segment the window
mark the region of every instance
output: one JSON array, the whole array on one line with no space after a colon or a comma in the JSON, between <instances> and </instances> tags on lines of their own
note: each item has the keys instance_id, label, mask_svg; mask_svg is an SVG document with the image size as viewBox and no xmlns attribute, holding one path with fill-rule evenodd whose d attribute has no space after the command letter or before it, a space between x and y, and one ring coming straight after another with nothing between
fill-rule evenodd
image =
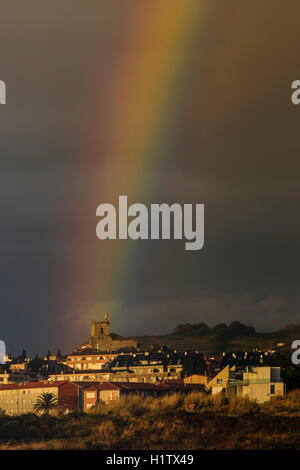
<instances>
[{"instance_id":1,"label":"window","mask_svg":"<svg viewBox=\"0 0 300 470\"><path fill-rule=\"evenodd\" d=\"M276 385L272 384L270 386L270 394L273 395L275 394L275 386Z\"/></svg>"},{"instance_id":2,"label":"window","mask_svg":"<svg viewBox=\"0 0 300 470\"><path fill-rule=\"evenodd\" d=\"M95 398L95 392L87 392L86 394L86 398Z\"/></svg>"}]
</instances>

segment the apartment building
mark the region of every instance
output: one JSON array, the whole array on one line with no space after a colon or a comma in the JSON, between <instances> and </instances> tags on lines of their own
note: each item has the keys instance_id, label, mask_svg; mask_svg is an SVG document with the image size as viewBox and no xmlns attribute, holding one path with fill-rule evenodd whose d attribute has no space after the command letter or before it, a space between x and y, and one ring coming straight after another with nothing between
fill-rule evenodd
<instances>
[{"instance_id":1,"label":"apartment building","mask_svg":"<svg viewBox=\"0 0 300 470\"><path fill-rule=\"evenodd\" d=\"M113 354L107 353L101 354L88 354L87 355L81 354L70 354L64 362L65 365L73 369L80 370L101 370L106 368L106 365L116 358L119 354Z\"/></svg>"},{"instance_id":2,"label":"apartment building","mask_svg":"<svg viewBox=\"0 0 300 470\"><path fill-rule=\"evenodd\" d=\"M70 411L77 411L79 408L79 385L68 382L36 382L21 384L14 384L0 385L0 411L10 415L16 415L34 412L34 406L36 403L39 396L44 393L52 393L57 399L60 407Z\"/></svg>"},{"instance_id":3,"label":"apartment building","mask_svg":"<svg viewBox=\"0 0 300 470\"><path fill-rule=\"evenodd\" d=\"M172 379L177 380L183 376L183 362L181 358L167 357L162 357L155 355L152 356L148 355L139 355L134 354L132 355L118 356L110 365L111 374L110 381L117 382L144 382L153 383Z\"/></svg>"},{"instance_id":4,"label":"apartment building","mask_svg":"<svg viewBox=\"0 0 300 470\"><path fill-rule=\"evenodd\" d=\"M114 354L108 353L99 354L93 355L84 355L80 354L76 355L69 355L67 359L64 363L64 367L68 369L48 374L51 381L61 380L76 381L99 381L122 382L139 382L154 383L169 380L178 380L182 378L184 370L184 364L182 358L156 354L152 355L145 353Z\"/></svg>"},{"instance_id":5,"label":"apartment building","mask_svg":"<svg viewBox=\"0 0 300 470\"><path fill-rule=\"evenodd\" d=\"M81 382L100 382L109 381L111 376L111 372L105 372L89 370L85 371L86 370L75 370L71 373L50 374L48 379L50 382L57 381Z\"/></svg>"},{"instance_id":6,"label":"apartment building","mask_svg":"<svg viewBox=\"0 0 300 470\"><path fill-rule=\"evenodd\" d=\"M55 374L49 374L49 381L59 381L82 382L102 382L107 381L114 382L153 383L171 380L180 380L182 370L180 367L176 372L170 370L164 371L161 369L153 369L153 367L146 367L134 369L118 369L120 370L107 371L77 370L71 373Z\"/></svg>"}]
</instances>

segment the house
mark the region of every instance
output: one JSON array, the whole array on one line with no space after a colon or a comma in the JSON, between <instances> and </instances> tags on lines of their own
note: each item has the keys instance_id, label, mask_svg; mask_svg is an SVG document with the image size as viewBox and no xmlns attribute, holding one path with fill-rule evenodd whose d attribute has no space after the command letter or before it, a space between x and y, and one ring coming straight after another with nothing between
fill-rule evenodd
<instances>
[{"instance_id":1,"label":"house","mask_svg":"<svg viewBox=\"0 0 300 470\"><path fill-rule=\"evenodd\" d=\"M150 396L155 397L159 397L165 395L170 395L177 392L188 394L193 391L195 388L191 385L180 383L165 383L161 384L139 383L114 383L108 382L109 383L83 385L79 384L82 386L80 407L85 411L87 411L101 401L107 403L120 399L120 397L130 395L136 395L145 398Z\"/></svg>"},{"instance_id":2,"label":"house","mask_svg":"<svg viewBox=\"0 0 300 470\"><path fill-rule=\"evenodd\" d=\"M242 374L236 374L236 378L229 381L227 389L228 389L228 393L233 393L237 396L248 397L253 400L257 400L258 403L262 403L269 400L276 395L284 396L284 384L281 378L280 371L280 367L252 367L254 368L247 367L246 371L243 371Z\"/></svg>"},{"instance_id":3,"label":"house","mask_svg":"<svg viewBox=\"0 0 300 470\"><path fill-rule=\"evenodd\" d=\"M22 361L24 362L17 362L15 363L11 362L10 364L10 368L11 372L26 372L28 367L28 362Z\"/></svg>"},{"instance_id":4,"label":"house","mask_svg":"<svg viewBox=\"0 0 300 470\"><path fill-rule=\"evenodd\" d=\"M228 364L224 369L220 371L217 375L208 382L208 388L210 388L213 394L219 393L223 391L227 386L230 380L235 378L235 367L234 365L231 369Z\"/></svg>"},{"instance_id":5,"label":"house","mask_svg":"<svg viewBox=\"0 0 300 470\"><path fill-rule=\"evenodd\" d=\"M208 380L208 377L205 375L195 374L191 374L193 375L188 376L183 379L185 384L186 383L197 384L201 384L206 385Z\"/></svg>"},{"instance_id":6,"label":"house","mask_svg":"<svg viewBox=\"0 0 300 470\"><path fill-rule=\"evenodd\" d=\"M84 387L81 392L81 398L82 396L81 405L81 409L86 412L87 411L100 401L102 401L106 403L110 401L119 400L121 387L115 385L110 383L105 383L101 384L97 384Z\"/></svg>"}]
</instances>

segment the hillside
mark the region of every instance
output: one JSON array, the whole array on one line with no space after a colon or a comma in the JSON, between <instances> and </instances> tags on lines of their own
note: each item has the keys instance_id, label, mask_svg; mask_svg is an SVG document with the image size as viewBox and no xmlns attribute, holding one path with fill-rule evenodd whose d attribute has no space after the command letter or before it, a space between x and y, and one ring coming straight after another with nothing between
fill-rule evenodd
<instances>
[{"instance_id":1,"label":"hillside","mask_svg":"<svg viewBox=\"0 0 300 470\"><path fill-rule=\"evenodd\" d=\"M281 349L290 349L292 342L296 339L300 338L300 324L294 325L288 325L277 331L266 333L257 333L254 327L245 325L236 321L227 325L223 323L211 328L204 323L178 325L171 333L160 336L142 336L133 338L140 343L141 347L147 348L165 346L171 349L179 351L190 349L196 349L202 352L218 352L234 350L249 350L255 348L261 349L274 348L278 348L278 343L282 343Z\"/></svg>"}]
</instances>

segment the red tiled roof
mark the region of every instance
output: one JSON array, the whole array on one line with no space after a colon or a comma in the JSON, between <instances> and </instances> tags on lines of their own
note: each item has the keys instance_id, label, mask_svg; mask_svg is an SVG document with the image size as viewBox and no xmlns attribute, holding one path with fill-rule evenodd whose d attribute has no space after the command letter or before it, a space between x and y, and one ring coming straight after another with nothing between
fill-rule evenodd
<instances>
[{"instance_id":1,"label":"red tiled roof","mask_svg":"<svg viewBox=\"0 0 300 470\"><path fill-rule=\"evenodd\" d=\"M87 383L77 382L75 383L78 385L83 387L84 391L93 390L116 390L121 388L118 386L109 382L100 383L98 382Z\"/></svg>"},{"instance_id":2,"label":"red tiled roof","mask_svg":"<svg viewBox=\"0 0 300 470\"><path fill-rule=\"evenodd\" d=\"M25 383L0 385L0 390L17 390L37 388L51 388L60 387L66 384L72 384L81 387L85 390L91 389L108 390L116 390L120 389L127 390L159 391L168 390L178 391L183 390L193 390L197 384L166 383L156 383L156 384L136 382L99 382L57 381L47 382L49 381L41 381L39 382L33 382Z\"/></svg>"},{"instance_id":3,"label":"red tiled roof","mask_svg":"<svg viewBox=\"0 0 300 470\"><path fill-rule=\"evenodd\" d=\"M157 389L156 385L148 383L134 382L115 382L114 384L118 387L124 389L129 389L150 390L155 390Z\"/></svg>"},{"instance_id":4,"label":"red tiled roof","mask_svg":"<svg viewBox=\"0 0 300 470\"><path fill-rule=\"evenodd\" d=\"M96 388L103 383L99 381L73 381L70 383L74 383L79 386L85 389L90 388Z\"/></svg>"},{"instance_id":5,"label":"red tiled roof","mask_svg":"<svg viewBox=\"0 0 300 470\"><path fill-rule=\"evenodd\" d=\"M132 390L143 390L147 391L172 390L176 388L177 389L190 389L186 385L182 385L178 384L179 385L175 384L172 385L168 383L159 383L153 384L149 383L131 382L116 382L116 385L123 389Z\"/></svg>"},{"instance_id":6,"label":"red tiled roof","mask_svg":"<svg viewBox=\"0 0 300 470\"><path fill-rule=\"evenodd\" d=\"M157 383L153 384L149 383L136 383L132 382L130 383L123 383L122 385L124 388L140 390L150 390L157 391L162 390L160 391L167 390L179 390L177 391L184 390L191 390L194 388L193 384L177 383Z\"/></svg>"},{"instance_id":7,"label":"red tiled roof","mask_svg":"<svg viewBox=\"0 0 300 470\"><path fill-rule=\"evenodd\" d=\"M192 390L196 388L198 384L174 383L157 383L153 384L149 383L133 382L88 382L74 382L81 386L86 390L88 389L111 390L121 389L126 390L134 390L157 391L170 390L174 391L187 390Z\"/></svg>"},{"instance_id":8,"label":"red tiled roof","mask_svg":"<svg viewBox=\"0 0 300 470\"><path fill-rule=\"evenodd\" d=\"M84 392L93 390L94 391L95 391L99 388L96 386L86 386L88 387L83 387L84 391L83 389Z\"/></svg>"},{"instance_id":9,"label":"red tiled roof","mask_svg":"<svg viewBox=\"0 0 300 470\"><path fill-rule=\"evenodd\" d=\"M121 388L119 387L118 386L118 385L110 383L111 382L106 382L108 383L103 383L98 385L97 388L100 390L117 390Z\"/></svg>"},{"instance_id":10,"label":"red tiled roof","mask_svg":"<svg viewBox=\"0 0 300 470\"><path fill-rule=\"evenodd\" d=\"M39 382L35 382L12 384L8 384L0 385L0 391L3 390L13 390L22 389L41 388L48 388L59 387L65 384L73 383L74 382L64 381L54 381L50 382L46 381L41 381Z\"/></svg>"}]
</instances>

